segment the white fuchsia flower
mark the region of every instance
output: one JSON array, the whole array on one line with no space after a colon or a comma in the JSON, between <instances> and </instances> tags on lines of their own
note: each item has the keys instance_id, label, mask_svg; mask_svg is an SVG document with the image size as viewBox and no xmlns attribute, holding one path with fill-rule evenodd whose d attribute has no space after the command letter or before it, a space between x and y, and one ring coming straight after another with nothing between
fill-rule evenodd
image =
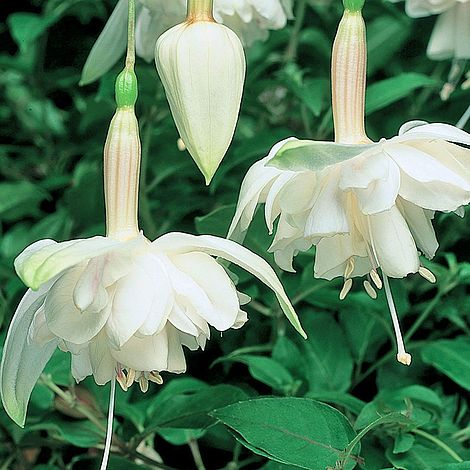
<instances>
[{"instance_id":1,"label":"white fuchsia flower","mask_svg":"<svg viewBox=\"0 0 470 470\"><path fill-rule=\"evenodd\" d=\"M246 66L243 48L240 41L234 32L227 27L214 21L212 14L214 0L188 0L188 18L182 23L175 26L159 37L155 50L155 61L158 72L164 86L174 121L184 144L209 184L232 140L238 119L244 83Z\"/></svg>"},{"instance_id":2,"label":"white fuchsia flower","mask_svg":"<svg viewBox=\"0 0 470 470\"><path fill-rule=\"evenodd\" d=\"M245 46L250 46L254 41L267 39L270 30L282 29L292 17L292 0L214 0L214 17L217 22L222 23L234 30ZM138 0L138 11L136 29L136 47L137 55L149 62L154 59L155 44L159 36L172 27L184 21L186 14L186 0ZM111 69L123 54L125 50L126 24L126 0L119 0L117 5L91 52L83 70L81 84L87 84L92 82Z\"/></svg>"},{"instance_id":3,"label":"white fuchsia flower","mask_svg":"<svg viewBox=\"0 0 470 470\"><path fill-rule=\"evenodd\" d=\"M427 54L431 59L440 60L453 58L458 59L470 59L470 0L406 0L406 12L410 17L415 18L426 17L432 15L439 15L437 19L428 45Z\"/></svg>"},{"instance_id":4,"label":"white fuchsia flower","mask_svg":"<svg viewBox=\"0 0 470 470\"><path fill-rule=\"evenodd\" d=\"M111 443L115 380L126 390L136 381L145 393L150 381L162 383L161 372L183 373L186 369L183 345L192 350L204 347L210 336L210 327L222 331L243 326L248 317L242 308L251 298L238 292L228 272L214 257L222 258L241 267L255 276L274 292L283 311L298 331L305 336L294 310L276 274L266 261L235 242L212 236L197 236L181 233L168 233L151 242L139 231L137 219L141 152L137 119L133 111L137 96L137 83L133 68L134 64L133 45L134 3L129 1L129 45L125 70L117 77L116 88L117 109L109 129L104 152L104 162L106 217L107 235L58 243L52 240L40 240L27 248L15 259L15 267L19 276L29 288L19 305L8 330L0 367L0 392L5 410L18 425L24 426L28 403L33 387L57 347L72 354L72 376L78 382L91 375L99 386L111 381L111 394L106 443L101 469L106 468Z\"/></svg>"},{"instance_id":5,"label":"white fuchsia flower","mask_svg":"<svg viewBox=\"0 0 470 470\"><path fill-rule=\"evenodd\" d=\"M470 202L470 150L457 144L470 145L470 134L447 124L428 124L419 120L404 124L396 137L373 142L365 134L364 112L366 57L365 30L359 4L350 6L354 1L345 2L346 7L333 48L332 67L333 112L335 128L335 142L319 142L289 138L275 145L268 156L251 167L242 184L236 212L228 234L235 238L249 227L258 203L264 203L267 228L272 232L278 219L276 233L270 249L274 254L276 263L285 270L293 271L292 260L297 253L316 245L314 275L326 279L345 277L340 299L344 298L352 287L354 277L368 276L363 282L365 289L374 299L377 295L375 288L385 287L397 338L399 362L411 363L411 357L405 350L387 277L401 278L416 271L431 282L435 282L435 276L420 263L419 253L431 259L439 246L431 223L436 211L461 213L461 207ZM382 278L377 274L380 267Z\"/></svg>"}]
</instances>

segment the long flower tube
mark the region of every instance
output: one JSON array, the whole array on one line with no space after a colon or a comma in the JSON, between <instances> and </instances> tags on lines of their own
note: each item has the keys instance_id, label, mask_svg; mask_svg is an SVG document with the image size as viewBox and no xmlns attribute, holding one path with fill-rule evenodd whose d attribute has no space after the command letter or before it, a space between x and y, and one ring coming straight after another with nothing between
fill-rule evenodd
<instances>
[{"instance_id":1,"label":"long flower tube","mask_svg":"<svg viewBox=\"0 0 470 470\"><path fill-rule=\"evenodd\" d=\"M124 391L136 383L146 393L150 382L163 383L161 372L184 373L186 368L183 346L193 350L204 347L211 334L211 326L219 331L242 327L248 318L243 306L251 300L248 296L238 291L227 271L215 258L222 258L241 267L255 276L274 292L283 311L299 333L305 336L296 314L275 272L262 258L234 242L213 236L197 236L181 233L167 233L151 243L138 228L138 194L141 151L137 121L134 111L137 95L137 81L134 71L134 28L135 0L129 0L129 30L128 51L125 68L116 81L116 112L111 122L104 150L104 178L107 235L67 241L40 240L25 249L15 260L15 270L28 288L14 315L7 334L0 367L0 387L2 403L9 416L20 426L24 426L31 392L41 373L57 347L71 354L71 372L77 383L91 375L98 385L111 384L109 419L102 469L106 468L111 442L114 395L116 380Z\"/></svg>"},{"instance_id":2,"label":"long flower tube","mask_svg":"<svg viewBox=\"0 0 470 470\"><path fill-rule=\"evenodd\" d=\"M397 136L372 142L365 133L364 114L366 75L366 33L361 11L363 4L362 0L344 0L345 8L334 43L332 57L332 95L335 142L320 142L290 138L274 145L268 156L254 164L248 171L242 184L236 211L229 232L229 237L238 238L249 226L258 203L264 203L266 224L270 232L277 231L269 251L274 252L276 263L285 270L293 271L293 256L316 245L314 273L316 277L330 279L340 276L345 279L339 298L344 299L352 287L354 277L364 277L363 287L372 298L378 297L376 290L384 287L396 336L398 361L409 366L412 357L405 349L391 292L388 277L401 278L417 272L430 282L436 282L434 275L420 263L420 252L430 259L435 255L438 245L432 225L435 211L463 213L462 207L470 202L470 149L457 144L470 145L470 134L447 124L429 124L422 121L413 121L403 125Z\"/></svg>"}]
</instances>

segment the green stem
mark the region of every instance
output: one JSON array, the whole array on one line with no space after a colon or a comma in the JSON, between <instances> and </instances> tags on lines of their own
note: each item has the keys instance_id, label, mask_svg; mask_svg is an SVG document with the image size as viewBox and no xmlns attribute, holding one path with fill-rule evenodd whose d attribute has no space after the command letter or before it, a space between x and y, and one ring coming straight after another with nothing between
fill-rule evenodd
<instances>
[{"instance_id":1,"label":"green stem","mask_svg":"<svg viewBox=\"0 0 470 470\"><path fill-rule=\"evenodd\" d=\"M307 2L306 4L306 0L298 0L296 9L295 14L295 21L294 25L287 48L284 57L284 62L287 63L295 61L297 54L298 46L300 35L304 21L305 17Z\"/></svg>"},{"instance_id":2,"label":"green stem","mask_svg":"<svg viewBox=\"0 0 470 470\"><path fill-rule=\"evenodd\" d=\"M197 470L206 470L202 458L199 448L198 443L196 439L190 439L188 443L189 446L196 466Z\"/></svg>"},{"instance_id":3,"label":"green stem","mask_svg":"<svg viewBox=\"0 0 470 470\"><path fill-rule=\"evenodd\" d=\"M380 425L392 422L396 422L400 420L403 416L400 412L393 412L377 419L371 423L359 432L356 436L348 445L345 450L344 458L341 458L338 468L344 468L354 449L365 435L370 431ZM363 460L358 456L353 459L357 461Z\"/></svg>"},{"instance_id":4,"label":"green stem","mask_svg":"<svg viewBox=\"0 0 470 470\"><path fill-rule=\"evenodd\" d=\"M126 68L130 68L133 69L135 64L135 16L136 0L128 0L128 32L127 45L126 64Z\"/></svg>"},{"instance_id":5,"label":"green stem","mask_svg":"<svg viewBox=\"0 0 470 470\"><path fill-rule=\"evenodd\" d=\"M411 432L422 437L426 439L435 444L443 450L455 460L458 462L463 462L463 459L452 449L445 443L441 440L437 438L437 437L419 429L416 429Z\"/></svg>"},{"instance_id":6,"label":"green stem","mask_svg":"<svg viewBox=\"0 0 470 470\"><path fill-rule=\"evenodd\" d=\"M63 390L59 387L52 381L51 377L43 373L40 377L40 381L47 387L66 402L69 406L77 411L84 416L90 421L94 423L97 427L99 429L105 433L106 431L106 425L97 417L94 414L87 406L82 404L69 392Z\"/></svg>"}]
</instances>

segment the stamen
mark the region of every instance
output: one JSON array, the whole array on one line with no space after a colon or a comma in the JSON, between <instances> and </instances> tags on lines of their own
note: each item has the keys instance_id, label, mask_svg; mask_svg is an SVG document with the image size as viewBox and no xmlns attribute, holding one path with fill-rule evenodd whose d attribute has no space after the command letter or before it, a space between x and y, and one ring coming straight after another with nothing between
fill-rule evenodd
<instances>
[{"instance_id":1,"label":"stamen","mask_svg":"<svg viewBox=\"0 0 470 470\"><path fill-rule=\"evenodd\" d=\"M128 388L134 383L135 379L136 371L133 369L128 369L127 381L126 384Z\"/></svg>"},{"instance_id":2,"label":"stamen","mask_svg":"<svg viewBox=\"0 0 470 470\"><path fill-rule=\"evenodd\" d=\"M432 283L436 283L436 278L434 274L428 269L422 266L419 267L418 273L425 279L429 282Z\"/></svg>"},{"instance_id":3,"label":"stamen","mask_svg":"<svg viewBox=\"0 0 470 470\"><path fill-rule=\"evenodd\" d=\"M353 272L354 272L355 266L354 257L353 259L352 257L348 259L345 269L344 276L346 279L350 278Z\"/></svg>"},{"instance_id":4,"label":"stamen","mask_svg":"<svg viewBox=\"0 0 470 470\"><path fill-rule=\"evenodd\" d=\"M399 363L410 366L412 358L410 354L406 352L404 343L400 328L398 317L394 303L390 287L387 276L382 272L383 279L387 301L389 307L396 338L397 348L397 359Z\"/></svg>"},{"instance_id":5,"label":"stamen","mask_svg":"<svg viewBox=\"0 0 470 470\"><path fill-rule=\"evenodd\" d=\"M372 269L369 274L373 282L377 288L377 289L381 289L382 287L382 281L380 277L375 269Z\"/></svg>"},{"instance_id":6,"label":"stamen","mask_svg":"<svg viewBox=\"0 0 470 470\"><path fill-rule=\"evenodd\" d=\"M127 378L125 374L122 369L121 365L119 365L116 372L116 379L120 386L121 386L122 390L126 392L128 389L127 382Z\"/></svg>"},{"instance_id":7,"label":"stamen","mask_svg":"<svg viewBox=\"0 0 470 470\"><path fill-rule=\"evenodd\" d=\"M363 282L363 286L366 292L371 298L375 300L377 297L377 293L371 284L368 280L364 280Z\"/></svg>"},{"instance_id":8,"label":"stamen","mask_svg":"<svg viewBox=\"0 0 470 470\"><path fill-rule=\"evenodd\" d=\"M114 404L115 402L115 380L114 377L111 381L111 386L109 406L108 413L107 428L105 444L103 456L100 468L100 470L106 470L109 458L110 451L113 431Z\"/></svg>"},{"instance_id":9,"label":"stamen","mask_svg":"<svg viewBox=\"0 0 470 470\"><path fill-rule=\"evenodd\" d=\"M160 374L156 371L151 371L147 379L159 385L163 384L163 379Z\"/></svg>"},{"instance_id":10,"label":"stamen","mask_svg":"<svg viewBox=\"0 0 470 470\"><path fill-rule=\"evenodd\" d=\"M339 295L339 299L342 300L344 300L347 295L351 289L351 288L353 284L353 280L350 278L345 280L343 287Z\"/></svg>"},{"instance_id":11,"label":"stamen","mask_svg":"<svg viewBox=\"0 0 470 470\"><path fill-rule=\"evenodd\" d=\"M148 391L149 386L149 382L147 378L142 374L140 375L138 382L139 380L139 385L142 392L145 393Z\"/></svg>"}]
</instances>

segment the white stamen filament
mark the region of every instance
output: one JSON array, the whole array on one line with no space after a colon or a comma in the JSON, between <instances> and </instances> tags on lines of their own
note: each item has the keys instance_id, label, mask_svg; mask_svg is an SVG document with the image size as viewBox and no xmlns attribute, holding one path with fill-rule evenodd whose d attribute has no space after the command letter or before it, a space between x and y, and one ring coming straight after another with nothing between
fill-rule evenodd
<instances>
[{"instance_id":1,"label":"white stamen filament","mask_svg":"<svg viewBox=\"0 0 470 470\"><path fill-rule=\"evenodd\" d=\"M114 403L115 405L115 390L116 386L114 377L111 381L111 387L109 403L108 416L106 437L104 451L102 460L100 470L106 470L109 458L110 451L113 431Z\"/></svg>"},{"instance_id":2,"label":"white stamen filament","mask_svg":"<svg viewBox=\"0 0 470 470\"><path fill-rule=\"evenodd\" d=\"M429 282L432 283L436 283L436 278L434 274L428 269L422 266L419 267L418 273L425 279Z\"/></svg>"},{"instance_id":3,"label":"white stamen filament","mask_svg":"<svg viewBox=\"0 0 470 470\"><path fill-rule=\"evenodd\" d=\"M339 299L342 300L344 300L347 295L351 289L351 288L353 284L353 280L349 278L345 280L343 287L339 295Z\"/></svg>"},{"instance_id":4,"label":"white stamen filament","mask_svg":"<svg viewBox=\"0 0 470 470\"><path fill-rule=\"evenodd\" d=\"M387 300L391 316L396 338L397 346L397 359L399 363L410 366L412 358L410 354L406 352L397 314L387 276L382 272L384 286Z\"/></svg>"},{"instance_id":5,"label":"white stamen filament","mask_svg":"<svg viewBox=\"0 0 470 470\"><path fill-rule=\"evenodd\" d=\"M366 292L371 298L375 300L377 297L377 293L371 284L368 280L364 280L363 285L364 288Z\"/></svg>"}]
</instances>

